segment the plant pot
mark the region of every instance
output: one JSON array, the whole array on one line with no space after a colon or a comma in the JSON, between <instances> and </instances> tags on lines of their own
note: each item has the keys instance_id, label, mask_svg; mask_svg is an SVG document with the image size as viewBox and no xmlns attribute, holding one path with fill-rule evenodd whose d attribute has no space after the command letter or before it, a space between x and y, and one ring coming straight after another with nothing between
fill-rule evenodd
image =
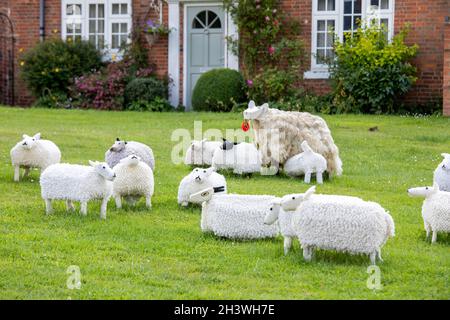
<instances>
[{"instance_id":1,"label":"plant pot","mask_svg":"<svg viewBox=\"0 0 450 320\"><path fill-rule=\"evenodd\" d=\"M147 33L146 32L145 36L149 45L152 46L159 38L159 34L153 33L155 34Z\"/></svg>"}]
</instances>

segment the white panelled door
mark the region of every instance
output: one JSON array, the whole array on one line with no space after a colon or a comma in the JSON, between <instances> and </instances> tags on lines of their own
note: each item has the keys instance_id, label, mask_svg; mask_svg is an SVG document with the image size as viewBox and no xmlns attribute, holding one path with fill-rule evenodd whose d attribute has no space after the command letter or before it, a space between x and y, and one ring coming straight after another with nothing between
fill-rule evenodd
<instances>
[{"instance_id":1,"label":"white panelled door","mask_svg":"<svg viewBox=\"0 0 450 320\"><path fill-rule=\"evenodd\" d=\"M193 6L187 8L187 46L186 50L187 56L187 60L186 98L186 106L190 110L192 93L196 83L201 74L211 69L220 68L225 66L225 32L224 9L220 6Z\"/></svg>"}]
</instances>

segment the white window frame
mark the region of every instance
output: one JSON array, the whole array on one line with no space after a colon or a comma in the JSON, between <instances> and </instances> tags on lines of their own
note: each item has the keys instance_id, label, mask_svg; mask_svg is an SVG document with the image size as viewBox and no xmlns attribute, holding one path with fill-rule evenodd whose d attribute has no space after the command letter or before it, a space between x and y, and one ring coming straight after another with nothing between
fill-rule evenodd
<instances>
[{"instance_id":1,"label":"white window frame","mask_svg":"<svg viewBox=\"0 0 450 320\"><path fill-rule=\"evenodd\" d=\"M304 72L304 79L328 79L329 77L328 65L324 64L318 64L316 59L317 45L317 24L318 20L335 20L335 33L341 42L344 37L343 24L344 8L343 4L344 0L335 0L335 10L331 11L318 11L318 0L312 0L311 38L311 70ZM384 9L378 8L374 16L379 19L388 19L388 40L392 39L394 31L394 22L395 0L389 0L389 9ZM364 21L370 16L370 13L374 13L370 5L370 0L362 0L361 7L361 12L362 20Z\"/></svg>"},{"instance_id":2,"label":"white window frame","mask_svg":"<svg viewBox=\"0 0 450 320\"><path fill-rule=\"evenodd\" d=\"M74 4L81 4L82 8L81 16L78 19L80 20L82 27L82 39L88 41L89 39L89 4L104 4L105 15L104 19L105 23L104 28L104 48L102 51L104 60L121 60L123 52L118 49L111 49L112 39L112 23L127 23L128 35L130 35L132 30L132 0L61 0L61 35L63 40L67 39L67 22L71 20L71 16L67 16L66 11L67 5ZM112 14L112 4L127 4L127 14ZM127 43L131 43L131 39L128 36Z\"/></svg>"}]
</instances>

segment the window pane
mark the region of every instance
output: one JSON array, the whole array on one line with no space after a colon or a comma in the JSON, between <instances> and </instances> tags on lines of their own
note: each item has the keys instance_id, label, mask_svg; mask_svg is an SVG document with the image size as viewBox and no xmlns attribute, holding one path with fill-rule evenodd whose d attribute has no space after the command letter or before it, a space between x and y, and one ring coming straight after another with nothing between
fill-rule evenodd
<instances>
[{"instance_id":1,"label":"window pane","mask_svg":"<svg viewBox=\"0 0 450 320\"><path fill-rule=\"evenodd\" d=\"M112 42L111 46L114 50L115 49L119 47L119 36L117 35L112 35Z\"/></svg>"},{"instance_id":2,"label":"window pane","mask_svg":"<svg viewBox=\"0 0 450 320\"><path fill-rule=\"evenodd\" d=\"M353 30L356 30L359 26L360 28L361 22L361 16L354 16L353 19Z\"/></svg>"},{"instance_id":3,"label":"window pane","mask_svg":"<svg viewBox=\"0 0 450 320\"><path fill-rule=\"evenodd\" d=\"M95 35L90 35L89 37L89 41L90 43L95 45L96 44L95 41Z\"/></svg>"},{"instance_id":4,"label":"window pane","mask_svg":"<svg viewBox=\"0 0 450 320\"><path fill-rule=\"evenodd\" d=\"M344 3L344 14L348 14L352 13L352 0L345 0Z\"/></svg>"},{"instance_id":5,"label":"window pane","mask_svg":"<svg viewBox=\"0 0 450 320\"><path fill-rule=\"evenodd\" d=\"M128 8L127 4L121 4L121 14L127 14L128 10L126 9Z\"/></svg>"},{"instance_id":6,"label":"window pane","mask_svg":"<svg viewBox=\"0 0 450 320\"><path fill-rule=\"evenodd\" d=\"M67 5L66 8L66 15L73 15L73 5Z\"/></svg>"},{"instance_id":7,"label":"window pane","mask_svg":"<svg viewBox=\"0 0 450 320\"><path fill-rule=\"evenodd\" d=\"M329 33L328 32L327 37L326 47L333 47L334 43L334 33Z\"/></svg>"},{"instance_id":8,"label":"window pane","mask_svg":"<svg viewBox=\"0 0 450 320\"><path fill-rule=\"evenodd\" d=\"M210 25L209 27L213 29L220 29L221 27L221 23L219 18L217 17L215 21L211 24Z\"/></svg>"},{"instance_id":9,"label":"window pane","mask_svg":"<svg viewBox=\"0 0 450 320\"><path fill-rule=\"evenodd\" d=\"M123 33L127 33L127 23L121 23L120 26L120 32Z\"/></svg>"},{"instance_id":10,"label":"window pane","mask_svg":"<svg viewBox=\"0 0 450 320\"><path fill-rule=\"evenodd\" d=\"M203 29L204 27L198 19L196 16L194 19L192 28L195 29Z\"/></svg>"},{"instance_id":11,"label":"window pane","mask_svg":"<svg viewBox=\"0 0 450 320\"><path fill-rule=\"evenodd\" d=\"M333 20L327 20L327 31L333 30L334 32L335 26L335 21Z\"/></svg>"},{"instance_id":12,"label":"window pane","mask_svg":"<svg viewBox=\"0 0 450 320\"><path fill-rule=\"evenodd\" d=\"M327 59L330 60L334 58L334 54L333 49L327 49L326 52Z\"/></svg>"},{"instance_id":13,"label":"window pane","mask_svg":"<svg viewBox=\"0 0 450 320\"><path fill-rule=\"evenodd\" d=\"M327 30L325 28L325 20L318 20L317 23L317 30L319 31L323 31Z\"/></svg>"},{"instance_id":14,"label":"window pane","mask_svg":"<svg viewBox=\"0 0 450 320\"><path fill-rule=\"evenodd\" d=\"M96 16L96 5L94 4L90 4L89 7L89 17L91 18L95 18Z\"/></svg>"},{"instance_id":15,"label":"window pane","mask_svg":"<svg viewBox=\"0 0 450 320\"><path fill-rule=\"evenodd\" d=\"M75 33L81 33L81 23L76 23L78 24L74 24L75 28Z\"/></svg>"},{"instance_id":16,"label":"window pane","mask_svg":"<svg viewBox=\"0 0 450 320\"><path fill-rule=\"evenodd\" d=\"M373 6L377 6L378 8L379 4L379 0L371 0L371 5Z\"/></svg>"},{"instance_id":17,"label":"window pane","mask_svg":"<svg viewBox=\"0 0 450 320\"><path fill-rule=\"evenodd\" d=\"M317 64L323 64L325 63L324 59L325 55L325 49L317 49L316 60L317 58Z\"/></svg>"},{"instance_id":18,"label":"window pane","mask_svg":"<svg viewBox=\"0 0 450 320\"><path fill-rule=\"evenodd\" d=\"M206 18L206 11L204 11L200 12L197 16L197 17L201 23L202 22L205 26L207 25Z\"/></svg>"},{"instance_id":19,"label":"window pane","mask_svg":"<svg viewBox=\"0 0 450 320\"><path fill-rule=\"evenodd\" d=\"M120 44L122 45L126 44L128 36L126 35L121 35L120 38Z\"/></svg>"},{"instance_id":20,"label":"window pane","mask_svg":"<svg viewBox=\"0 0 450 320\"><path fill-rule=\"evenodd\" d=\"M66 33L71 34L73 33L73 25L71 24L67 24L66 29Z\"/></svg>"},{"instance_id":21,"label":"window pane","mask_svg":"<svg viewBox=\"0 0 450 320\"><path fill-rule=\"evenodd\" d=\"M103 18L104 16L104 4L99 4L97 9L98 11L97 15L99 18Z\"/></svg>"},{"instance_id":22,"label":"window pane","mask_svg":"<svg viewBox=\"0 0 450 320\"><path fill-rule=\"evenodd\" d=\"M318 0L318 9L316 10L321 11L325 11L326 9L326 0Z\"/></svg>"},{"instance_id":23,"label":"window pane","mask_svg":"<svg viewBox=\"0 0 450 320\"><path fill-rule=\"evenodd\" d=\"M355 0L354 5L354 13L361 13L361 0Z\"/></svg>"},{"instance_id":24,"label":"window pane","mask_svg":"<svg viewBox=\"0 0 450 320\"><path fill-rule=\"evenodd\" d=\"M75 37L75 41L81 41L81 35L76 35Z\"/></svg>"},{"instance_id":25,"label":"window pane","mask_svg":"<svg viewBox=\"0 0 450 320\"><path fill-rule=\"evenodd\" d=\"M104 47L104 37L103 35L99 35L98 38L98 47L99 49L103 49Z\"/></svg>"},{"instance_id":26,"label":"window pane","mask_svg":"<svg viewBox=\"0 0 450 320\"><path fill-rule=\"evenodd\" d=\"M98 24L97 33L104 33L104 20L98 20Z\"/></svg>"},{"instance_id":27,"label":"window pane","mask_svg":"<svg viewBox=\"0 0 450 320\"><path fill-rule=\"evenodd\" d=\"M317 47L325 47L325 33L317 33Z\"/></svg>"},{"instance_id":28,"label":"window pane","mask_svg":"<svg viewBox=\"0 0 450 320\"><path fill-rule=\"evenodd\" d=\"M94 20L90 20L89 23L89 33L96 33L96 21Z\"/></svg>"},{"instance_id":29,"label":"window pane","mask_svg":"<svg viewBox=\"0 0 450 320\"><path fill-rule=\"evenodd\" d=\"M119 23L112 23L112 32L114 33L118 33L119 31Z\"/></svg>"},{"instance_id":30,"label":"window pane","mask_svg":"<svg viewBox=\"0 0 450 320\"><path fill-rule=\"evenodd\" d=\"M351 28L351 23L352 19L351 18L353 17L349 16L344 16L344 21L343 30L350 30Z\"/></svg>"},{"instance_id":31,"label":"window pane","mask_svg":"<svg viewBox=\"0 0 450 320\"><path fill-rule=\"evenodd\" d=\"M328 0L327 6L327 10L330 11L334 11L335 9L335 0Z\"/></svg>"},{"instance_id":32,"label":"window pane","mask_svg":"<svg viewBox=\"0 0 450 320\"><path fill-rule=\"evenodd\" d=\"M119 4L112 4L112 14L119 14Z\"/></svg>"},{"instance_id":33,"label":"window pane","mask_svg":"<svg viewBox=\"0 0 450 320\"><path fill-rule=\"evenodd\" d=\"M389 9L389 0L381 0L381 9Z\"/></svg>"}]
</instances>

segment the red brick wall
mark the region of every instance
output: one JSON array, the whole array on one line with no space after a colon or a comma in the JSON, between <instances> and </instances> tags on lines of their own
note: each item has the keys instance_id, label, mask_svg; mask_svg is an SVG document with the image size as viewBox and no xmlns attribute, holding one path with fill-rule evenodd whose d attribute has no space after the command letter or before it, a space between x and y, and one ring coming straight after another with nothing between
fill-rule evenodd
<instances>
[{"instance_id":1,"label":"red brick wall","mask_svg":"<svg viewBox=\"0 0 450 320\"><path fill-rule=\"evenodd\" d=\"M445 46L444 59L443 84L443 112L445 116L450 116L450 21L445 24Z\"/></svg>"},{"instance_id":2,"label":"red brick wall","mask_svg":"<svg viewBox=\"0 0 450 320\"><path fill-rule=\"evenodd\" d=\"M411 24L410 32L407 38L408 44L417 43L419 46L417 57L413 60L418 69L418 81L404 98L405 103L418 104L425 104L431 101L441 101L443 92L443 60L444 38L444 22L445 16L450 14L449 10L450 4L449 0L430 0L426 1L408 0L395 0L395 10L394 23L396 32L407 23Z\"/></svg>"}]
</instances>

